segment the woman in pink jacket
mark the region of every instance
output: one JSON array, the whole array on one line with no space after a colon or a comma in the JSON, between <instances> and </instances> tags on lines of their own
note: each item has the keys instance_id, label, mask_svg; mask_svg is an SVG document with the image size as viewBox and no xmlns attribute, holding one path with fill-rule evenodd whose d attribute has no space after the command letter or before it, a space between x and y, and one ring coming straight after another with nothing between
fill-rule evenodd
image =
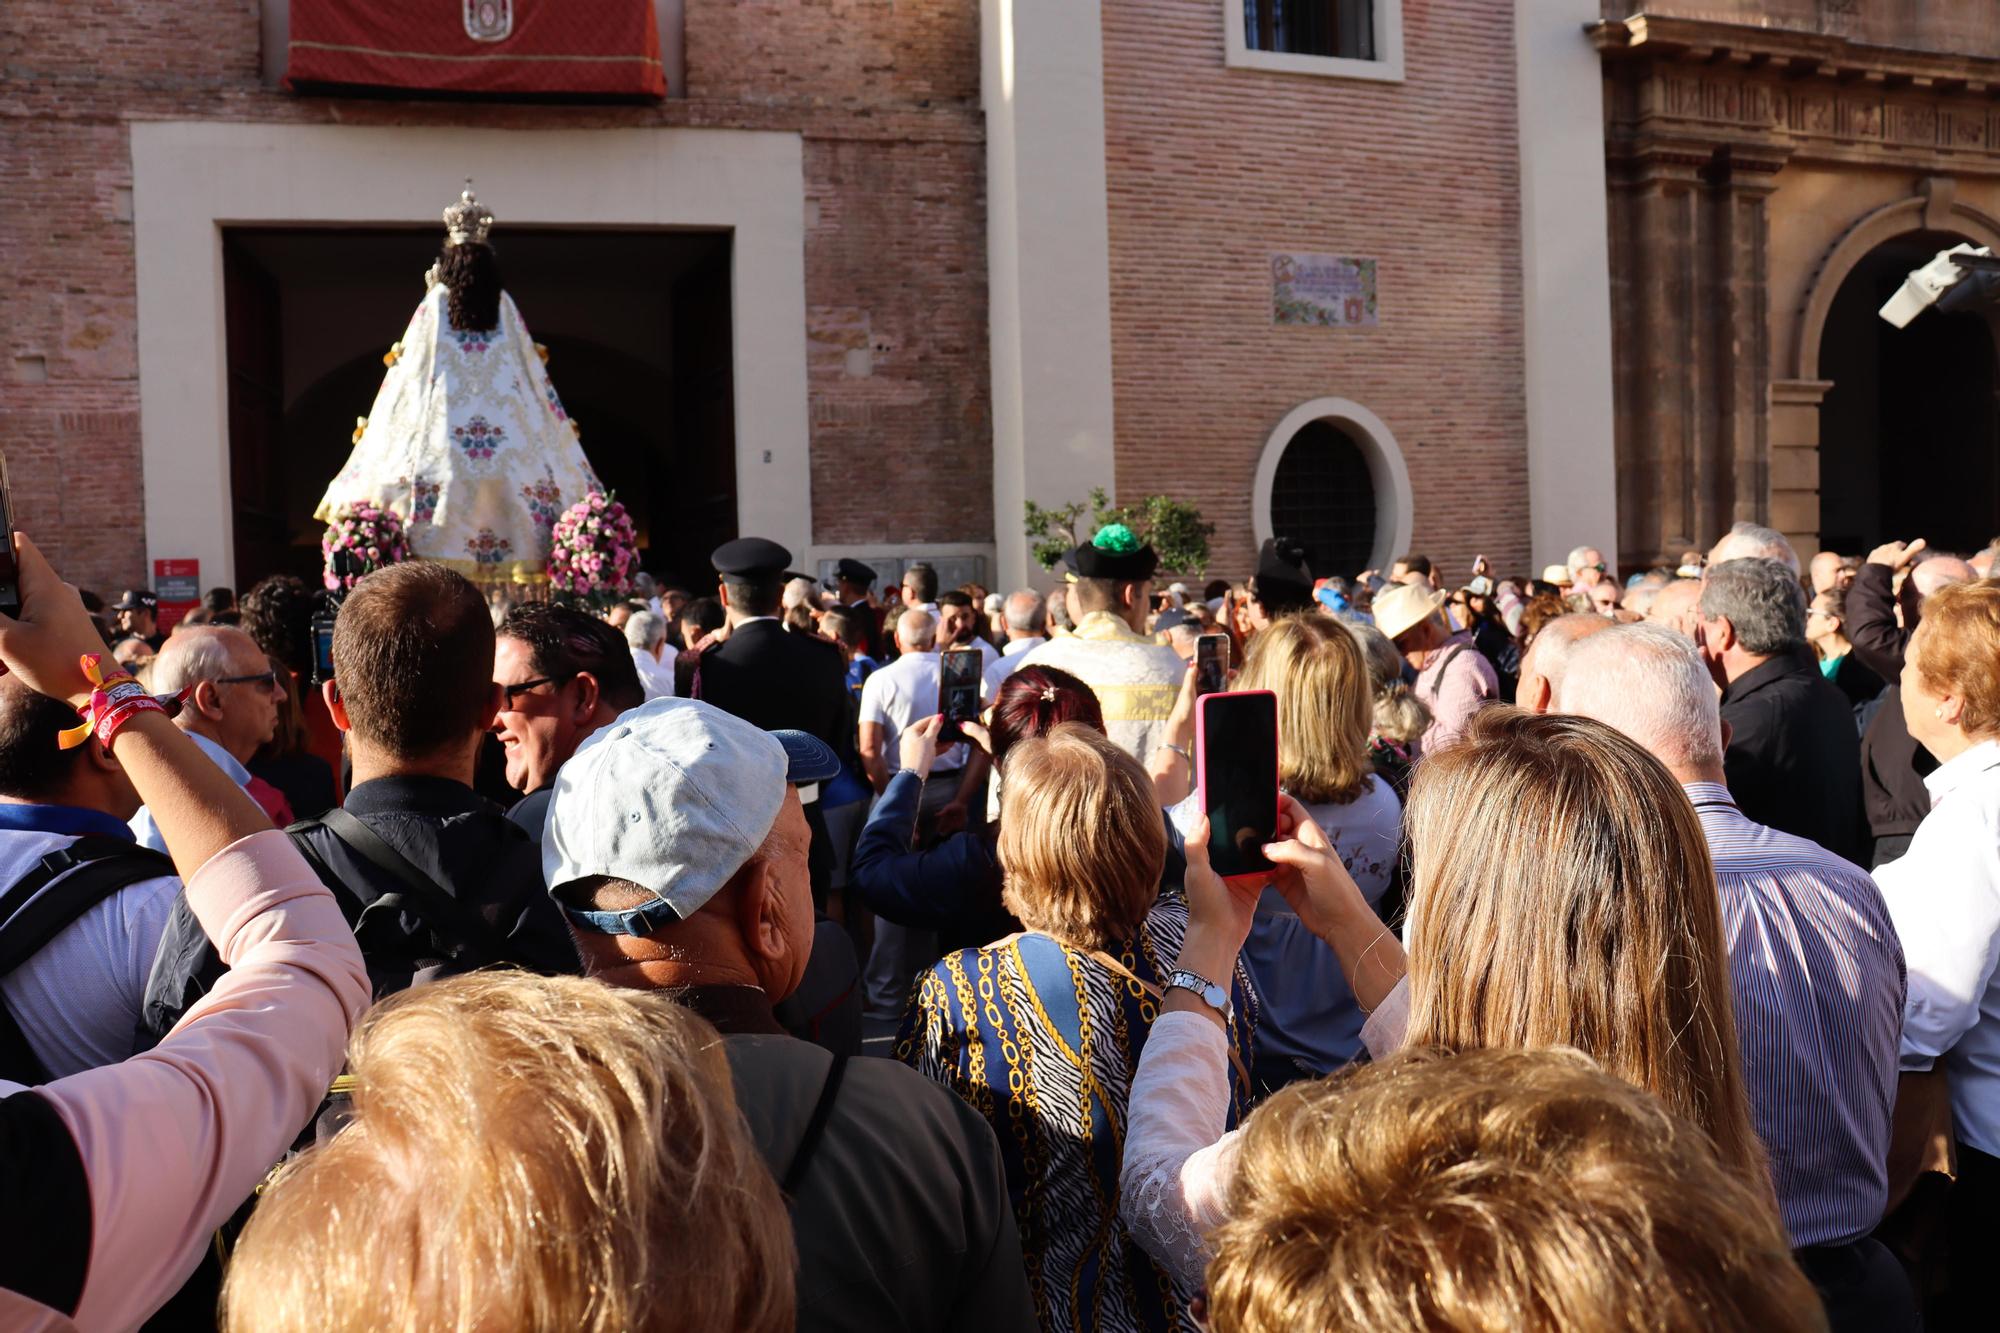
<instances>
[{"instance_id":1,"label":"woman in pink jacket","mask_svg":"<svg viewBox=\"0 0 2000 1333\"><path fill-rule=\"evenodd\" d=\"M239 1206L308 1120L340 1065L349 1029L369 1000L368 980L350 933L331 895L247 796L159 711L140 711L115 730L112 751L159 824L185 886L186 899L231 970L157 1047L139 1056L31 1089L0 1081L0 1175L9 1204L0 1227L0 1328L126 1330L140 1325L193 1272L214 1229ZM0 662L39 692L83 706L92 694L79 660L103 649L75 591L63 584L26 536L17 536L21 616L0 616Z\"/></svg>"}]
</instances>

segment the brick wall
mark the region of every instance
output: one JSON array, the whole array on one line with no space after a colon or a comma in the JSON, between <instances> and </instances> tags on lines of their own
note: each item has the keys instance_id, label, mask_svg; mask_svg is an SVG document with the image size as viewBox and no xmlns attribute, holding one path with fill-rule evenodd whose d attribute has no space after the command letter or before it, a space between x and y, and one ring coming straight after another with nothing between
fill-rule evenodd
<instances>
[{"instance_id":1,"label":"brick wall","mask_svg":"<svg viewBox=\"0 0 2000 1333\"><path fill-rule=\"evenodd\" d=\"M1460 571L1481 551L1505 571L1524 570L1528 556L1514 61L1511 7L1484 0L1405 0L1403 28L1407 82L1392 84L1225 68L1222 0L1103 0L1118 493L1127 498L1159 490L1196 499L1217 527L1212 574L1240 577L1254 565L1251 483L1265 438L1288 411L1311 398L1340 397L1359 402L1384 420L1405 454L1416 499L1414 546ZM1380 324L1372 329L1273 327L1269 262L1274 251L1377 258Z\"/></svg>"},{"instance_id":2,"label":"brick wall","mask_svg":"<svg viewBox=\"0 0 2000 1333\"><path fill-rule=\"evenodd\" d=\"M977 4L906 5L874 0L687 0L687 98L644 107L492 105L294 97L261 86L258 0L179 5L12 0L0 50L0 444L9 459L20 525L36 534L71 579L103 591L143 580L146 570L140 464L129 122L160 118L500 127L691 126L791 130L804 135L815 539L908 543L991 540L990 435ZM436 201L411 200L412 216L427 215Z\"/></svg>"}]
</instances>

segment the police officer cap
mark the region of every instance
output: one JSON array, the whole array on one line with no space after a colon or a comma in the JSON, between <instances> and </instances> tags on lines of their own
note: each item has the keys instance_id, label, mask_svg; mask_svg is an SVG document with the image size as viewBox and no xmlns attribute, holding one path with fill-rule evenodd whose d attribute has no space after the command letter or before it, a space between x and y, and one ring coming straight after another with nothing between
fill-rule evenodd
<instances>
[{"instance_id":1,"label":"police officer cap","mask_svg":"<svg viewBox=\"0 0 2000 1333\"><path fill-rule=\"evenodd\" d=\"M835 578L824 581L830 587L835 586L836 581L844 581L862 587L871 587L879 576L874 569L853 558L841 558L837 564Z\"/></svg>"},{"instance_id":2,"label":"police officer cap","mask_svg":"<svg viewBox=\"0 0 2000 1333\"><path fill-rule=\"evenodd\" d=\"M1158 557L1151 546L1141 544L1135 534L1123 524L1110 524L1098 530L1090 543L1076 547L1068 555L1064 563L1073 567L1077 577L1087 579L1105 579L1125 582L1151 579L1158 565Z\"/></svg>"},{"instance_id":3,"label":"police officer cap","mask_svg":"<svg viewBox=\"0 0 2000 1333\"><path fill-rule=\"evenodd\" d=\"M726 543L713 552L711 562L718 574L746 579L776 579L787 572L791 562L791 553L784 547L767 539L746 536Z\"/></svg>"}]
</instances>

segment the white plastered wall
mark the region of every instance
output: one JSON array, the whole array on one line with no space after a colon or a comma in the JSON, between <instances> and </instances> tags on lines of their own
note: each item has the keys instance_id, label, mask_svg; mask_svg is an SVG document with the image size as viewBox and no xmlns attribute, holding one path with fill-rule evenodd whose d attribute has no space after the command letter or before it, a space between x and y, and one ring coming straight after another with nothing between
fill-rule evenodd
<instances>
[{"instance_id":1,"label":"white plastered wall","mask_svg":"<svg viewBox=\"0 0 2000 1333\"><path fill-rule=\"evenodd\" d=\"M1114 492L1113 412L1101 10L1099 0L982 0L982 89L987 128L988 245L993 416L993 492L997 587L1018 587L1047 581L1031 564L1023 519L1025 499L1054 506L1085 499L1093 486Z\"/></svg>"},{"instance_id":2,"label":"white plastered wall","mask_svg":"<svg viewBox=\"0 0 2000 1333\"><path fill-rule=\"evenodd\" d=\"M132 126L142 449L148 558L199 558L204 583L234 583L221 232L226 225L437 225L437 213L472 176L480 199L507 225L730 229L733 233L732 278L736 479L739 531L773 538L800 552L810 546L810 519L802 145L797 134L679 128L547 131L143 121ZM411 274L413 307L422 276Z\"/></svg>"},{"instance_id":3,"label":"white plastered wall","mask_svg":"<svg viewBox=\"0 0 2000 1333\"><path fill-rule=\"evenodd\" d=\"M1535 566L1564 561L1570 548L1583 543L1612 553L1618 550L1602 64L1583 29L1600 14L1599 0L1534 0L1516 7L1516 46L1519 117L1522 265L1531 546Z\"/></svg>"}]
</instances>

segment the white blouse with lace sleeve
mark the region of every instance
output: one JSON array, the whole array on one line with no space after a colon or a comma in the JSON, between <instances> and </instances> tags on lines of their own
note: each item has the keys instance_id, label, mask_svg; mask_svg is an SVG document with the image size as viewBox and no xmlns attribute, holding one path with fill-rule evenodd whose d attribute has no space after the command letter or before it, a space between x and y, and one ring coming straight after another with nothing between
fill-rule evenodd
<instances>
[{"instance_id":1,"label":"white blouse with lace sleeve","mask_svg":"<svg viewBox=\"0 0 2000 1333\"><path fill-rule=\"evenodd\" d=\"M1238 1135L1225 1132L1228 1108L1227 1035L1217 1023L1200 1013L1176 1011L1160 1014L1149 1032L1131 1088L1121 1176L1120 1216L1138 1244L1179 1279L1199 1285L1209 1256L1205 1233L1227 1217L1223 1191L1232 1170Z\"/></svg>"},{"instance_id":2,"label":"white blouse with lace sleeve","mask_svg":"<svg viewBox=\"0 0 2000 1333\"><path fill-rule=\"evenodd\" d=\"M1209 1258L1206 1234L1228 1217L1226 1195L1240 1141L1240 1130L1225 1131L1228 1106L1227 1038L1221 1027L1201 1013L1174 1011L1161 1014L1152 1025L1131 1086L1121 1172L1120 1216L1137 1244L1178 1278L1199 1285ZM1402 980L1371 1016L1361 1035L1371 1054L1379 1058L1401 1047L1408 1014L1408 981Z\"/></svg>"}]
</instances>

